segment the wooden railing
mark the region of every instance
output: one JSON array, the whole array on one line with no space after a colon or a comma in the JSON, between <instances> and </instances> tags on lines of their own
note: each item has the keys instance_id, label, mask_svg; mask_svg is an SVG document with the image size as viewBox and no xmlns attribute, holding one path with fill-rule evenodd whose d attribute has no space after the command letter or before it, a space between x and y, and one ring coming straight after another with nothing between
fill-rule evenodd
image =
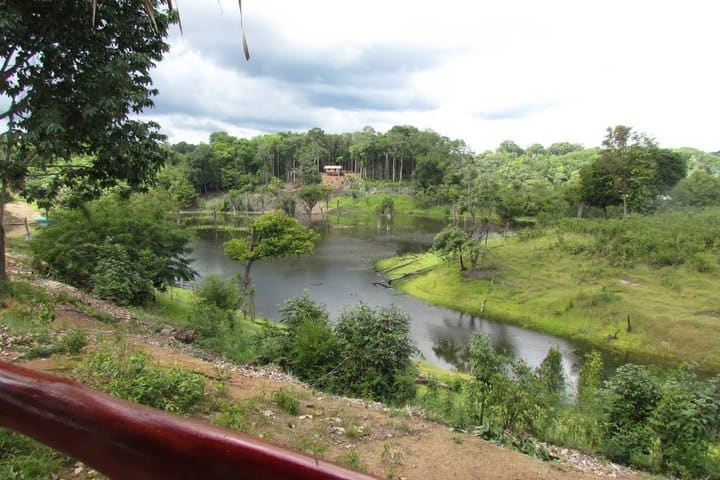
<instances>
[{"instance_id":1,"label":"wooden railing","mask_svg":"<svg viewBox=\"0 0 720 480\"><path fill-rule=\"evenodd\" d=\"M79 460L113 479L250 479L368 479L372 477L237 433L159 411L109 396L67 379L0 361L0 426L24 434Z\"/></svg>"}]
</instances>

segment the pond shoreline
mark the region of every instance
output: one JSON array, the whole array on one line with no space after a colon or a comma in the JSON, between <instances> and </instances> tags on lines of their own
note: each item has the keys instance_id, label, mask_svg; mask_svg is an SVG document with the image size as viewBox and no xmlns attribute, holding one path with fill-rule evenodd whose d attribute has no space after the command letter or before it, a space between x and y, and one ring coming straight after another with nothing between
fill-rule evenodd
<instances>
[{"instance_id":1,"label":"pond shoreline","mask_svg":"<svg viewBox=\"0 0 720 480\"><path fill-rule=\"evenodd\" d=\"M717 363L709 362L702 363L696 358L682 358L682 353L665 348L649 351L646 343L653 340L643 337L639 340L636 332L628 332L617 323L606 323L600 328L584 327L577 322L548 319L547 314L538 303L524 298L522 302L510 300L518 295L496 278L468 279L452 268L430 253L425 253L409 263L407 256L390 257L376 261L375 268L393 287L404 293L433 305L472 315L479 315L489 320L559 337L580 346L577 351L597 350L603 354L610 363L619 364L630 362L657 366L661 368L671 368L684 361L690 361L698 364L698 372L704 375L716 373L720 368ZM474 292L475 300L471 305L467 299ZM456 295L443 295L450 290ZM458 290L463 290L463 294L457 295ZM474 288L467 286L474 284Z\"/></svg>"}]
</instances>

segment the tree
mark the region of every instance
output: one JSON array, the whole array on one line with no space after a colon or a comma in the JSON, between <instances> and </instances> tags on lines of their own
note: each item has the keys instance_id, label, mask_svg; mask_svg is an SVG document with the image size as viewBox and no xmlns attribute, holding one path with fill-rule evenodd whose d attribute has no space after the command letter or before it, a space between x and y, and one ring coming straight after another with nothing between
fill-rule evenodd
<instances>
[{"instance_id":1,"label":"tree","mask_svg":"<svg viewBox=\"0 0 720 480\"><path fill-rule=\"evenodd\" d=\"M465 231L458 227L454 226L448 226L436 235L433 242L433 248L443 256L447 260L453 260L458 257L460 264L460 270L462 271L466 269L463 258L464 248L470 237Z\"/></svg>"},{"instance_id":2,"label":"tree","mask_svg":"<svg viewBox=\"0 0 720 480\"><path fill-rule=\"evenodd\" d=\"M103 3L93 26L88 25L88 3L71 0L40 2L9 0L3 3L0 23L0 91L8 100L0 112L0 120L6 121L6 129L0 137L0 278L5 278L5 248L2 221L7 191L13 187L32 200L40 194L51 200L63 186L80 190L83 197L96 196L105 188L123 182L133 188L144 187L167 157L159 144L163 138L156 123L139 121L129 116L153 105L150 71L169 48L164 40L171 19L166 12L156 12L153 21L147 17L144 0L108 0ZM24 188L25 178L46 178L45 188L29 191Z\"/></svg>"},{"instance_id":3,"label":"tree","mask_svg":"<svg viewBox=\"0 0 720 480\"><path fill-rule=\"evenodd\" d=\"M671 195L676 203L683 206L692 206L696 207L715 206L720 205L720 177L712 176L703 170L695 170L691 175L680 182L673 190Z\"/></svg>"},{"instance_id":4,"label":"tree","mask_svg":"<svg viewBox=\"0 0 720 480\"><path fill-rule=\"evenodd\" d=\"M513 141L509 140L505 140L500 144L496 150L499 153L506 153L515 156L521 156L526 152L522 148Z\"/></svg>"},{"instance_id":5,"label":"tree","mask_svg":"<svg viewBox=\"0 0 720 480\"><path fill-rule=\"evenodd\" d=\"M504 370L507 365L512 363L509 357L501 353L497 352L490 342L490 336L484 333L474 332L471 338L468 347L470 369L476 380L475 386L479 405L479 424L483 424L485 415L492 398L493 390L497 384L502 384L505 380Z\"/></svg>"},{"instance_id":6,"label":"tree","mask_svg":"<svg viewBox=\"0 0 720 480\"><path fill-rule=\"evenodd\" d=\"M658 148L653 140L642 133L633 132L632 128L619 125L613 128L608 126L606 137L602 144L606 147L595 161L581 170L582 200L591 205L601 207L605 210L608 205L622 203L625 218L631 209L642 211L650 210L656 197L676 184L686 173L686 166L684 157L678 153Z\"/></svg>"},{"instance_id":7,"label":"tree","mask_svg":"<svg viewBox=\"0 0 720 480\"><path fill-rule=\"evenodd\" d=\"M240 284L242 308L245 314L254 309L250 287L251 281L250 275L252 266L254 262L263 258L282 258L309 253L314 247L319 237L317 233L301 224L294 218L289 217L283 213L271 212L257 218L249 225L249 235L243 239L232 239L225 243L225 254L233 260L245 263L244 273Z\"/></svg>"},{"instance_id":8,"label":"tree","mask_svg":"<svg viewBox=\"0 0 720 480\"><path fill-rule=\"evenodd\" d=\"M298 197L305 203L307 212L309 219L312 215L312 211L315 205L322 200L328 197L331 191L331 187L318 182L317 184L309 184L302 187L298 190Z\"/></svg>"}]
</instances>

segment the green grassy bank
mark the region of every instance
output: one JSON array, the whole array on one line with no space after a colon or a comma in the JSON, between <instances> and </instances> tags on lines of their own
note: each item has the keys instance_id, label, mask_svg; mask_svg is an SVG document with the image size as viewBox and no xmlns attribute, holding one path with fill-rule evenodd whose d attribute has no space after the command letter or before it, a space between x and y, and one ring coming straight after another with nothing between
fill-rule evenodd
<instances>
[{"instance_id":1,"label":"green grassy bank","mask_svg":"<svg viewBox=\"0 0 720 480\"><path fill-rule=\"evenodd\" d=\"M710 272L701 273L686 265L656 268L641 264L630 267L615 267L602 257L572 254L557 246L558 239L549 233L535 238L496 239L490 242L489 268L473 279L460 273L457 263L445 263L432 253L414 257L396 257L380 261L376 266L391 279L399 279L394 285L407 293L435 304L476 314L502 321L587 343L600 349L625 352L657 362L693 361L704 371L720 371L720 299L717 294L720 283L717 274ZM435 268L418 275L400 279L403 275L431 267ZM617 338L608 341L608 336L617 333ZM627 331L628 315L630 319L631 331Z\"/></svg>"}]
</instances>

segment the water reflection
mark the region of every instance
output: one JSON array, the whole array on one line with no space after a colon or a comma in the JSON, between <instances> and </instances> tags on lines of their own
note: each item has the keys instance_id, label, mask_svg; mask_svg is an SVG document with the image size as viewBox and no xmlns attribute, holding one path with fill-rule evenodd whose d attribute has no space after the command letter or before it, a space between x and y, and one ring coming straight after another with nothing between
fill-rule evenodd
<instances>
[{"instance_id":1,"label":"water reflection","mask_svg":"<svg viewBox=\"0 0 720 480\"><path fill-rule=\"evenodd\" d=\"M374 221L358 222L353 226L340 226L324 225L319 228L321 239L312 255L282 260L272 259L258 262L253 268L255 291L256 313L269 318L277 318L279 308L286 299L306 292L319 302L326 305L332 318L336 318L344 306L356 305L361 302L377 306L395 305L411 317L411 333L424 359L430 363L444 368L463 367L466 362L466 345L473 332L489 333L493 345L517 359L523 358L532 366L538 366L551 346L557 347L563 355L566 373L573 383L577 375L578 358L569 341L447 309L436 307L392 289L373 286L373 282L383 279L373 269L374 262L381 258L404 253L425 251L430 245L435 234L444 227L444 223L427 219L411 218L395 222L392 228L376 228ZM226 258L223 254L222 243L231 235L223 232L204 232L193 243L195 260L192 266L203 276L210 274L228 277L241 273L241 265Z\"/></svg>"}]
</instances>

